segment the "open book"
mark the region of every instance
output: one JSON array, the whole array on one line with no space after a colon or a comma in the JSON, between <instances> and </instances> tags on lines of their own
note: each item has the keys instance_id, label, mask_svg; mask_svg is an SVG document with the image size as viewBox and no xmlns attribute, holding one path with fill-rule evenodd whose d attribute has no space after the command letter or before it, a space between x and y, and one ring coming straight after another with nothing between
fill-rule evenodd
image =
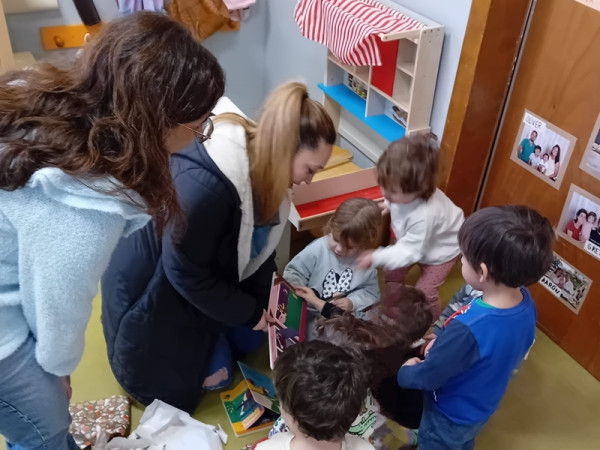
<instances>
[{"instance_id":1,"label":"open book","mask_svg":"<svg viewBox=\"0 0 600 450\"><path fill-rule=\"evenodd\" d=\"M232 389L221 393L220 397L236 437L271 427L280 414L279 403L275 393L275 388L271 379L243 363L238 361L244 379Z\"/></svg>"},{"instance_id":2,"label":"open book","mask_svg":"<svg viewBox=\"0 0 600 450\"><path fill-rule=\"evenodd\" d=\"M275 361L279 353L283 352L288 346L298 343L304 339L306 320L306 302L295 294L293 287L280 275L274 272L268 307L268 313L272 321L268 326L269 352L271 369L273 369Z\"/></svg>"}]
</instances>

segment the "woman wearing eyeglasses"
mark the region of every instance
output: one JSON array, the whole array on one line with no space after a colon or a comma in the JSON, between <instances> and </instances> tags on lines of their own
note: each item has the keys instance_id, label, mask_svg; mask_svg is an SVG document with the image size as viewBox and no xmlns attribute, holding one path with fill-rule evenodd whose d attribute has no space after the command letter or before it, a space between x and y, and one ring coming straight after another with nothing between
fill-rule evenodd
<instances>
[{"instance_id":1,"label":"woman wearing eyeglasses","mask_svg":"<svg viewBox=\"0 0 600 450\"><path fill-rule=\"evenodd\" d=\"M152 220L158 233L182 214L169 168L169 155L190 144L196 134L188 129L197 129L206 119L224 90L224 75L217 61L182 26L162 15L143 13L108 23L72 63L63 69L46 63L0 76L0 432L7 440L9 448L62 450L78 448L68 430L70 422L68 407L70 391L68 377L80 361L84 345L84 335L99 280L118 241Z\"/></svg>"},{"instance_id":2,"label":"woman wearing eyeglasses","mask_svg":"<svg viewBox=\"0 0 600 450\"><path fill-rule=\"evenodd\" d=\"M207 125L192 145L172 157L171 167L179 199L187 219L185 231L167 229L158 241L151 225L121 241L102 280L103 304L103 322L111 366L118 381L137 400L146 404L157 398L192 413L203 391L224 387L230 382L236 355L254 350L263 341L266 328L266 308L274 266L274 252L290 212L289 189L292 184L310 183L315 172L326 165L336 134L332 121L320 104L310 99L303 83L289 83L278 88L267 99L260 117L256 123L236 114L223 114L213 117L214 131ZM215 111L219 112L223 106L220 102Z\"/></svg>"}]
</instances>

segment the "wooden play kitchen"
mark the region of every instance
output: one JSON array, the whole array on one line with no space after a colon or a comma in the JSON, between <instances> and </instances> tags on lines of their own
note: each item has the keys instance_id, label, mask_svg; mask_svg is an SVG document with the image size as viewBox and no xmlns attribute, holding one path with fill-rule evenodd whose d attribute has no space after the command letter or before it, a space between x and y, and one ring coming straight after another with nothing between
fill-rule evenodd
<instances>
[{"instance_id":1,"label":"wooden play kitchen","mask_svg":"<svg viewBox=\"0 0 600 450\"><path fill-rule=\"evenodd\" d=\"M324 105L336 123L339 133L370 159L376 161L388 144L407 134L430 131L430 120L444 34L444 27L393 2L386 0L372 0L361 10L344 2L333 0L305 0L300 2L296 12L296 19L304 36L328 46L325 80L319 86L325 94ZM370 33L364 33L364 39L349 43L342 43L342 37L358 32L368 26ZM394 20L394 27L384 28L377 24ZM316 29L326 28L326 33L319 33ZM358 60L366 63L357 65ZM378 19L372 20L374 13Z\"/></svg>"}]
</instances>

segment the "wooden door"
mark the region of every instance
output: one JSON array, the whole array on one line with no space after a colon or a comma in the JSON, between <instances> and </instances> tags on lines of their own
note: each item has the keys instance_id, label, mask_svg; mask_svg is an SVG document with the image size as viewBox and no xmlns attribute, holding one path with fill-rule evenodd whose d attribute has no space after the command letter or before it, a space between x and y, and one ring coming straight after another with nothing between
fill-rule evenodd
<instances>
[{"instance_id":1,"label":"wooden door","mask_svg":"<svg viewBox=\"0 0 600 450\"><path fill-rule=\"evenodd\" d=\"M586 214L592 210L598 215L593 226L597 228L600 215L600 179L581 169L580 165L594 129L600 112L600 12L575 0L538 0L534 8L498 137L479 206L506 204L523 204L533 207L550 219L560 236L553 248L562 262L548 275L550 282L544 287L539 283L531 287L538 309L539 327L596 377L600 379L600 260L585 251L584 243L564 235L566 225L575 214L572 210L585 204ZM558 143L560 147L560 169L555 181L543 171L552 169L552 162L545 162L544 153L559 153L551 148ZM539 145L543 165L537 164L536 152L529 164L529 151ZM580 228L577 221L575 237L581 238ZM599 4L598 0L581 0L582 2ZM533 130L537 130L533 144L530 138ZM548 290L553 288L557 297Z\"/></svg>"},{"instance_id":2,"label":"wooden door","mask_svg":"<svg viewBox=\"0 0 600 450\"><path fill-rule=\"evenodd\" d=\"M13 68L14 64L13 58L13 54L11 46L6 22L2 3L0 0L0 73Z\"/></svg>"}]
</instances>

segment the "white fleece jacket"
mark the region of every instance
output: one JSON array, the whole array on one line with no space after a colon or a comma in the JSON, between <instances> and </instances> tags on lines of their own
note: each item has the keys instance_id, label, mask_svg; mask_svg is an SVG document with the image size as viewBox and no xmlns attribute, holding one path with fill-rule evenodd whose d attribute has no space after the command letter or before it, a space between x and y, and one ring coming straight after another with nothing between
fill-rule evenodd
<instances>
[{"instance_id":1,"label":"white fleece jacket","mask_svg":"<svg viewBox=\"0 0 600 450\"><path fill-rule=\"evenodd\" d=\"M91 312L92 300L97 292L99 280L119 239L144 226L150 217L131 204L128 199L100 193L89 186L94 186L106 190L114 188L116 182L104 179L83 181L70 176L55 168L46 168L36 171L24 187L13 191L0 190L0 360L9 356L32 334L36 342L35 351L36 360L44 370L58 376L70 374L79 362L84 348L84 334ZM136 193L130 193L131 197L142 203Z\"/></svg>"},{"instance_id":2,"label":"white fleece jacket","mask_svg":"<svg viewBox=\"0 0 600 450\"><path fill-rule=\"evenodd\" d=\"M204 145L211 158L236 189L241 202L242 219L238 241L238 272L240 280L248 278L263 264L276 248L280 240L289 215L291 190L288 192L279 209L279 224L272 227L265 246L255 258L251 259L251 253L252 237L254 229L254 213L252 187L250 182L249 163L247 154L245 130L239 125L224 121L216 123L211 139L205 141ZM235 112L244 115L228 98L224 97L219 100L213 111L216 115L227 112Z\"/></svg>"},{"instance_id":3,"label":"white fleece jacket","mask_svg":"<svg viewBox=\"0 0 600 450\"><path fill-rule=\"evenodd\" d=\"M373 255L373 264L388 269L407 267L413 264L418 263L433 265L445 263L456 257L460 252L458 244L458 232L464 220L463 211L452 202L441 190L437 189L432 196L426 201L419 199L407 204L394 204L386 203L390 210L391 218L391 225L397 240L394 245L378 248Z\"/></svg>"}]
</instances>

